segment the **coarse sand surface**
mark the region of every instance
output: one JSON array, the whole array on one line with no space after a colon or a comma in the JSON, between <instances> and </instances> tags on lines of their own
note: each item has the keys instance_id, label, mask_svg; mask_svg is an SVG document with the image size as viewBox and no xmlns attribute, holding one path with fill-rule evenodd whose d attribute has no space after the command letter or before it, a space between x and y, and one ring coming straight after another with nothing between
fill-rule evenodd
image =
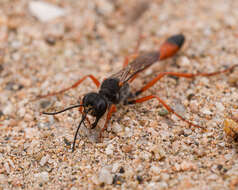
<instances>
[{"instance_id":1,"label":"coarse sand surface","mask_svg":"<svg viewBox=\"0 0 238 190\"><path fill-rule=\"evenodd\" d=\"M182 33L186 38L185 44L175 56L162 62L158 62L138 76L131 85L132 90L140 89L160 72L167 71L186 73L211 72L219 71L238 63L238 0L168 0L91 0L47 0L45 6L55 7L56 14L50 11L46 12L32 6L33 0L0 0L0 190L19 189L67 189L71 190L82 189L170 189L183 190L238 189L238 164L237 143L234 138L227 136L223 128L223 121L232 119L236 125L238 121L238 67L231 72L210 77L199 77L188 79L168 76L163 78L140 96L157 95L177 112L191 122L204 127L206 131L189 125L169 112L155 100L128 106L118 105L101 140L98 135L105 121L105 116L95 129L91 130L87 123L80 128L75 151L71 153L71 147L77 127L81 119L81 114L77 108L54 116L43 115L42 111L56 111L78 103L86 93L97 91L96 87L88 78L79 86L59 95L42 98L36 97L61 90L70 86L85 75L92 74L101 81L121 69L126 56L134 54L139 40L138 52L158 50L162 42L171 35Z\"/></svg>"}]
</instances>

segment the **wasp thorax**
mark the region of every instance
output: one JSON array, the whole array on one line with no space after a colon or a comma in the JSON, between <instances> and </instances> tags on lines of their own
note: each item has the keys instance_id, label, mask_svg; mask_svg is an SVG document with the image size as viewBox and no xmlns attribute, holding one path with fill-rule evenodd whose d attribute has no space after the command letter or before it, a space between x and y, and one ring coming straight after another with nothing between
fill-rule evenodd
<instances>
[{"instance_id":1,"label":"wasp thorax","mask_svg":"<svg viewBox=\"0 0 238 190\"><path fill-rule=\"evenodd\" d=\"M83 103L85 110L87 110L91 109L92 110L88 113L91 115L96 117L100 117L103 116L107 109L107 102L103 96L97 93L89 93L85 95L83 99Z\"/></svg>"}]
</instances>

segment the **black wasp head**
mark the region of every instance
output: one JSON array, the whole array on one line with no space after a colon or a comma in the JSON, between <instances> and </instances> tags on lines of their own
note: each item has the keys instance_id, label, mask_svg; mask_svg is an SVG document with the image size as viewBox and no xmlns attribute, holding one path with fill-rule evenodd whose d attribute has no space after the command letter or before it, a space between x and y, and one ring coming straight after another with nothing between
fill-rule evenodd
<instances>
[{"instance_id":1,"label":"black wasp head","mask_svg":"<svg viewBox=\"0 0 238 190\"><path fill-rule=\"evenodd\" d=\"M97 118L95 120L91 127L92 129L96 127L98 122L100 119L105 113L107 109L108 105L107 100L101 95L97 93L89 93L85 95L82 101L82 104L74 105L67 108L59 111L57 112L47 113L49 112L43 112L43 114L51 115L55 115L66 111L71 109L79 107L83 107L84 108L84 112L82 116L82 118L79 124L75 134L73 143L72 148L72 152L74 151L75 145L76 140L79 129L82 124L86 125L85 124L84 122L86 118L87 120L87 114L89 114Z\"/></svg>"},{"instance_id":2,"label":"black wasp head","mask_svg":"<svg viewBox=\"0 0 238 190\"><path fill-rule=\"evenodd\" d=\"M76 140L78 131L82 123L83 123L85 126L84 121L87 117L87 114L89 114L97 118L95 120L91 127L92 129L96 127L99 120L104 114L106 112L108 105L108 104L105 98L99 94L97 93L92 92L85 95L82 101L82 105L84 108L84 112L81 120L79 124L76 132L74 138L74 140L72 148L72 152L74 151L75 145Z\"/></svg>"},{"instance_id":3,"label":"black wasp head","mask_svg":"<svg viewBox=\"0 0 238 190\"><path fill-rule=\"evenodd\" d=\"M108 105L106 99L101 95L97 93L92 92L85 95L82 101L84 109L84 112L88 112L89 110L89 114L99 119L103 116L107 109Z\"/></svg>"}]
</instances>

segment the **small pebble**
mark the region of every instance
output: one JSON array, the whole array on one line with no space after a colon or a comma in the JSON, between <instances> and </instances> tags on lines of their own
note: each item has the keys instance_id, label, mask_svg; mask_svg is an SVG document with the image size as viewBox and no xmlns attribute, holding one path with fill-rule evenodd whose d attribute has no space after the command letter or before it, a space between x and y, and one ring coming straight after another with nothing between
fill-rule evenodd
<instances>
[{"instance_id":1,"label":"small pebble","mask_svg":"<svg viewBox=\"0 0 238 190\"><path fill-rule=\"evenodd\" d=\"M189 171L197 169L196 168L196 164L195 166L192 162L188 161L183 161L180 165L181 170L184 171Z\"/></svg>"},{"instance_id":2,"label":"small pebble","mask_svg":"<svg viewBox=\"0 0 238 190\"><path fill-rule=\"evenodd\" d=\"M58 18L56 17L64 16L65 14L65 10L52 4L42 1L30 1L28 7L32 15L34 16L42 22L46 22Z\"/></svg>"},{"instance_id":3,"label":"small pebble","mask_svg":"<svg viewBox=\"0 0 238 190\"><path fill-rule=\"evenodd\" d=\"M136 178L139 184L143 183L143 179L142 176L137 176Z\"/></svg>"},{"instance_id":4,"label":"small pebble","mask_svg":"<svg viewBox=\"0 0 238 190\"><path fill-rule=\"evenodd\" d=\"M65 137L63 139L65 144L67 145L65 146L71 146L71 142L66 138Z\"/></svg>"},{"instance_id":5,"label":"small pebble","mask_svg":"<svg viewBox=\"0 0 238 190\"><path fill-rule=\"evenodd\" d=\"M38 179L39 181L40 182L45 183L43 182L48 182L49 180L49 176L48 172L40 172L42 173L38 173L34 174L34 177Z\"/></svg>"},{"instance_id":6,"label":"small pebble","mask_svg":"<svg viewBox=\"0 0 238 190\"><path fill-rule=\"evenodd\" d=\"M237 140L238 138L238 123L231 119L228 119L228 118L224 120L223 125L224 133L225 131L226 135L231 137L235 140Z\"/></svg>"},{"instance_id":7,"label":"small pebble","mask_svg":"<svg viewBox=\"0 0 238 190\"><path fill-rule=\"evenodd\" d=\"M124 145L123 147L122 145L122 150L126 153L128 153L132 151L133 147L132 145Z\"/></svg>"},{"instance_id":8,"label":"small pebble","mask_svg":"<svg viewBox=\"0 0 238 190\"><path fill-rule=\"evenodd\" d=\"M4 162L4 167L7 173L10 174L11 170L10 172L10 169L9 165L7 161Z\"/></svg>"},{"instance_id":9,"label":"small pebble","mask_svg":"<svg viewBox=\"0 0 238 190\"><path fill-rule=\"evenodd\" d=\"M102 183L108 184L112 184L113 180L113 176L107 167L105 167L101 169L99 173L99 182Z\"/></svg>"},{"instance_id":10,"label":"small pebble","mask_svg":"<svg viewBox=\"0 0 238 190\"><path fill-rule=\"evenodd\" d=\"M192 100L191 99L190 104L191 111L195 113L199 111L199 104L196 100Z\"/></svg>"},{"instance_id":11,"label":"small pebble","mask_svg":"<svg viewBox=\"0 0 238 190\"><path fill-rule=\"evenodd\" d=\"M99 12L104 15L108 15L112 13L114 11L114 7L112 2L111 1L107 1L103 0L101 1L97 1L97 7Z\"/></svg>"},{"instance_id":12,"label":"small pebble","mask_svg":"<svg viewBox=\"0 0 238 190\"><path fill-rule=\"evenodd\" d=\"M182 55L180 59L179 57L179 65L181 65L183 67L187 67L191 64L189 59L187 58L189 57L183 56Z\"/></svg>"},{"instance_id":13,"label":"small pebble","mask_svg":"<svg viewBox=\"0 0 238 190\"><path fill-rule=\"evenodd\" d=\"M111 144L109 144L106 149L105 152L107 155L113 155L113 145Z\"/></svg>"},{"instance_id":14,"label":"small pebble","mask_svg":"<svg viewBox=\"0 0 238 190\"><path fill-rule=\"evenodd\" d=\"M40 161L40 165L43 166L46 164L49 158L49 155L45 155L47 156L42 157Z\"/></svg>"},{"instance_id":15,"label":"small pebble","mask_svg":"<svg viewBox=\"0 0 238 190\"><path fill-rule=\"evenodd\" d=\"M48 44L52 46L55 45L56 41L56 39L52 36L48 36L48 38L47 36L45 40L47 43Z\"/></svg>"},{"instance_id":16,"label":"small pebble","mask_svg":"<svg viewBox=\"0 0 238 190\"><path fill-rule=\"evenodd\" d=\"M13 114L14 108L14 106L10 103L8 103L3 109L2 111L4 115L8 115Z\"/></svg>"},{"instance_id":17,"label":"small pebble","mask_svg":"<svg viewBox=\"0 0 238 190\"><path fill-rule=\"evenodd\" d=\"M22 89L23 87L24 89L24 86L20 84L18 84L14 82L8 82L6 85L5 89L13 91L17 91Z\"/></svg>"},{"instance_id":18,"label":"small pebble","mask_svg":"<svg viewBox=\"0 0 238 190\"><path fill-rule=\"evenodd\" d=\"M207 177L207 179L212 180L217 180L218 178L219 177L215 174L211 174L211 175Z\"/></svg>"},{"instance_id":19,"label":"small pebble","mask_svg":"<svg viewBox=\"0 0 238 190\"><path fill-rule=\"evenodd\" d=\"M161 159L165 158L166 154L163 147L159 145L154 145L150 150L154 155L156 160L163 160Z\"/></svg>"},{"instance_id":20,"label":"small pebble","mask_svg":"<svg viewBox=\"0 0 238 190\"><path fill-rule=\"evenodd\" d=\"M119 171L120 174L121 172L121 174L125 172L124 168L122 166Z\"/></svg>"},{"instance_id":21,"label":"small pebble","mask_svg":"<svg viewBox=\"0 0 238 190\"><path fill-rule=\"evenodd\" d=\"M119 185L120 185L124 182L124 178L123 180L122 176L115 175L113 178L113 180L112 184Z\"/></svg>"},{"instance_id":22,"label":"small pebble","mask_svg":"<svg viewBox=\"0 0 238 190\"><path fill-rule=\"evenodd\" d=\"M188 95L187 98L189 101L196 95L192 93Z\"/></svg>"},{"instance_id":23,"label":"small pebble","mask_svg":"<svg viewBox=\"0 0 238 190\"><path fill-rule=\"evenodd\" d=\"M223 112L225 109L225 108L221 102L216 102L216 107L219 112Z\"/></svg>"},{"instance_id":24,"label":"small pebble","mask_svg":"<svg viewBox=\"0 0 238 190\"><path fill-rule=\"evenodd\" d=\"M20 107L20 109L18 111L19 116L22 117L25 115L26 109L24 107Z\"/></svg>"},{"instance_id":25,"label":"small pebble","mask_svg":"<svg viewBox=\"0 0 238 190\"><path fill-rule=\"evenodd\" d=\"M151 169L151 171L157 175L161 172L161 168L156 166L152 166Z\"/></svg>"},{"instance_id":26,"label":"small pebble","mask_svg":"<svg viewBox=\"0 0 238 190\"><path fill-rule=\"evenodd\" d=\"M238 71L235 72L229 75L228 81L230 85L235 86L237 87L238 85Z\"/></svg>"},{"instance_id":27,"label":"small pebble","mask_svg":"<svg viewBox=\"0 0 238 190\"><path fill-rule=\"evenodd\" d=\"M121 125L120 125L116 122L114 122L112 127L112 131L117 134L123 131L123 129Z\"/></svg>"},{"instance_id":28,"label":"small pebble","mask_svg":"<svg viewBox=\"0 0 238 190\"><path fill-rule=\"evenodd\" d=\"M112 173L116 173L119 167L120 167L120 163L116 162L115 162L112 167Z\"/></svg>"},{"instance_id":29,"label":"small pebble","mask_svg":"<svg viewBox=\"0 0 238 190\"><path fill-rule=\"evenodd\" d=\"M201 109L201 113L208 115L212 115L212 112L207 108L205 107Z\"/></svg>"},{"instance_id":30,"label":"small pebble","mask_svg":"<svg viewBox=\"0 0 238 190\"><path fill-rule=\"evenodd\" d=\"M37 128L26 128L24 129L26 138L28 138L32 139L34 137L39 137L40 133L39 135L39 132Z\"/></svg>"},{"instance_id":31,"label":"small pebble","mask_svg":"<svg viewBox=\"0 0 238 190\"><path fill-rule=\"evenodd\" d=\"M160 116L165 116L169 114L168 110L163 108L159 110L158 113Z\"/></svg>"}]
</instances>

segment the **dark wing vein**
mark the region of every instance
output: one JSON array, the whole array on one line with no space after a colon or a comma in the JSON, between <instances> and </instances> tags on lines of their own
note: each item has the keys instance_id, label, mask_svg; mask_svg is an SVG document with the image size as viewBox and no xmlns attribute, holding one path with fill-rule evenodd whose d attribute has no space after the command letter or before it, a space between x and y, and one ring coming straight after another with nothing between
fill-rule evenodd
<instances>
[{"instance_id":1,"label":"dark wing vein","mask_svg":"<svg viewBox=\"0 0 238 190\"><path fill-rule=\"evenodd\" d=\"M159 57L159 52L155 51L151 52L147 52L142 54L137 57L136 58L136 59L131 62L124 68L118 72L110 76L109 78L116 78L120 80L120 82L122 85L132 78L133 76L147 68L157 61L158 61Z\"/></svg>"}]
</instances>

